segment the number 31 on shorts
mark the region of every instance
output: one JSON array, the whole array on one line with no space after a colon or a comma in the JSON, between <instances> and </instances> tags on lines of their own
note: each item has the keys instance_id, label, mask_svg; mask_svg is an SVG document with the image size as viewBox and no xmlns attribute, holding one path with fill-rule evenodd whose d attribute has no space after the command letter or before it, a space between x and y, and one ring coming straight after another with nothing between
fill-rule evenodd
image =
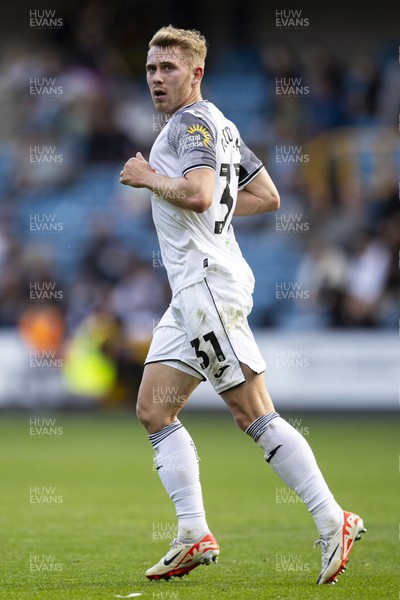
<instances>
[{"instance_id":1,"label":"number 31 on shorts","mask_svg":"<svg viewBox=\"0 0 400 600\"><path fill-rule=\"evenodd\" d=\"M210 342L219 362L225 361L225 356L217 339L214 331L211 331L203 336L203 340L206 342ZM194 348L197 358L201 360L200 365L202 369L206 369L210 363L210 359L208 355L205 351L200 349L200 342L199 338L194 338L196 339L191 340L190 345Z\"/></svg>"}]
</instances>

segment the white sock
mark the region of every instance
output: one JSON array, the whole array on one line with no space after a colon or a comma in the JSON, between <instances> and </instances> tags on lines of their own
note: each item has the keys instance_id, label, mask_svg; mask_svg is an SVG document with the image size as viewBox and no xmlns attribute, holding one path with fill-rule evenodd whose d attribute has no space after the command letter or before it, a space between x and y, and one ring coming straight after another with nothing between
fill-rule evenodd
<instances>
[{"instance_id":1,"label":"white sock","mask_svg":"<svg viewBox=\"0 0 400 600\"><path fill-rule=\"evenodd\" d=\"M343 511L335 500L326 483L318 466L311 448L303 436L293 427L276 413L270 413L255 420L246 431L260 446L264 450L266 459L274 471L286 485L295 491L303 501L313 517L320 536L326 536L337 530L343 519Z\"/></svg>"},{"instance_id":2,"label":"white sock","mask_svg":"<svg viewBox=\"0 0 400 600\"><path fill-rule=\"evenodd\" d=\"M176 421L157 432L148 436L153 446L155 454L154 461L161 480L168 494L174 503L178 520L178 539L184 542L193 541L210 532L205 517L199 471L199 461L195 445L189 434L180 421Z\"/></svg>"}]
</instances>

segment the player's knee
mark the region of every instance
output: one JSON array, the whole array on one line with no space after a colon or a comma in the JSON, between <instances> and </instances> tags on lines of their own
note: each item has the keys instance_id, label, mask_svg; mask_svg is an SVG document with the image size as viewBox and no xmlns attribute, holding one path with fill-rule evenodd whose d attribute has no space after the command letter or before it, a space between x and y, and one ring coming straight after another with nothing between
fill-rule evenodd
<instances>
[{"instance_id":1,"label":"player's knee","mask_svg":"<svg viewBox=\"0 0 400 600\"><path fill-rule=\"evenodd\" d=\"M136 407L136 416L140 423L146 427L147 422L146 415L146 411L144 411L142 407L138 403Z\"/></svg>"},{"instance_id":2,"label":"player's knee","mask_svg":"<svg viewBox=\"0 0 400 600\"><path fill-rule=\"evenodd\" d=\"M139 393L136 409L136 414L138 419L145 428L149 434L156 432L172 422L175 418L178 411L171 408L169 411L160 410L159 406L152 401L146 394Z\"/></svg>"},{"instance_id":3,"label":"player's knee","mask_svg":"<svg viewBox=\"0 0 400 600\"><path fill-rule=\"evenodd\" d=\"M151 406L146 401L141 392L139 390L139 393L136 408L136 413L137 417L140 422L146 429L150 428L154 419L153 411Z\"/></svg>"},{"instance_id":4,"label":"player's knee","mask_svg":"<svg viewBox=\"0 0 400 600\"><path fill-rule=\"evenodd\" d=\"M149 434L154 433L159 430L165 426L163 415L158 414L155 410L145 404L138 403L136 409L136 413L137 417L140 422L144 427Z\"/></svg>"}]
</instances>

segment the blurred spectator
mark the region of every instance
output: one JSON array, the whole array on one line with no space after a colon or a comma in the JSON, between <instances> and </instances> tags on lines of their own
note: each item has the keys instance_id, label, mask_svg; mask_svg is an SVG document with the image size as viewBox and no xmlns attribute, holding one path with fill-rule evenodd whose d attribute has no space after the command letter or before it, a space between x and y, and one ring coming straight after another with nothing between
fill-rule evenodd
<instances>
[{"instance_id":1,"label":"blurred spectator","mask_svg":"<svg viewBox=\"0 0 400 600\"><path fill-rule=\"evenodd\" d=\"M99 307L89 314L66 340L64 355L63 376L68 391L75 396L92 401L97 404L101 402L105 403L113 402L113 392L118 381L117 375L116 356L120 350L120 328L116 317Z\"/></svg>"},{"instance_id":2,"label":"blurred spectator","mask_svg":"<svg viewBox=\"0 0 400 600\"><path fill-rule=\"evenodd\" d=\"M336 310L336 305L345 285L347 274L347 258L344 251L326 238L318 237L312 237L308 244L299 267L297 278L309 295L309 302L298 303L298 309L296 313L298 323L306 327L328 327L333 325L333 315Z\"/></svg>"},{"instance_id":3,"label":"blurred spectator","mask_svg":"<svg viewBox=\"0 0 400 600\"><path fill-rule=\"evenodd\" d=\"M389 52L382 65L378 65L380 69L378 77L379 79L379 84L376 91L376 110L378 122L393 127L397 129L396 125L399 119L400 111L400 74L398 52L398 44L391 47Z\"/></svg>"},{"instance_id":4,"label":"blurred spectator","mask_svg":"<svg viewBox=\"0 0 400 600\"><path fill-rule=\"evenodd\" d=\"M91 279L93 283L105 281L115 283L119 281L132 259L129 250L113 231L111 224L106 221L102 218L95 218L90 224L90 228L91 236L81 257L80 264L81 273L87 278Z\"/></svg>"},{"instance_id":5,"label":"blurred spectator","mask_svg":"<svg viewBox=\"0 0 400 600\"><path fill-rule=\"evenodd\" d=\"M390 266L390 251L376 233L364 231L359 233L349 249L351 253L342 298L338 305L334 325L354 327L373 327L378 325L378 315L379 304L383 299Z\"/></svg>"},{"instance_id":6,"label":"blurred spectator","mask_svg":"<svg viewBox=\"0 0 400 600\"><path fill-rule=\"evenodd\" d=\"M380 230L381 234L381 239L384 240L390 254L390 258L384 294L378 309L377 320L381 326L395 328L398 326L400 299L400 213L396 205L392 211L389 210L382 222ZM394 200L398 203L398 199Z\"/></svg>"},{"instance_id":7,"label":"blurred spectator","mask_svg":"<svg viewBox=\"0 0 400 600\"><path fill-rule=\"evenodd\" d=\"M105 99L101 99L95 105L92 112L89 124L89 128L90 132L87 139L86 150L86 158L89 163L96 162L100 163L105 162L115 163L117 161L123 162L128 157L134 155L135 149L127 136L121 131L117 127L113 112L113 106L109 100Z\"/></svg>"},{"instance_id":8,"label":"blurred spectator","mask_svg":"<svg viewBox=\"0 0 400 600\"><path fill-rule=\"evenodd\" d=\"M7 248L7 259L4 263L0 279L0 325L9 327L17 326L21 316L28 307L39 306L53 304L63 309L67 302L66 292L61 281L56 277L50 256L46 253L46 249L26 243L13 236L9 242Z\"/></svg>"},{"instance_id":9,"label":"blurred spectator","mask_svg":"<svg viewBox=\"0 0 400 600\"><path fill-rule=\"evenodd\" d=\"M350 60L343 78L343 98L341 104L347 118L347 124L354 125L370 125L374 120L374 116L376 108L377 78L377 67L376 62L373 57L365 54L356 53Z\"/></svg>"},{"instance_id":10,"label":"blurred spectator","mask_svg":"<svg viewBox=\"0 0 400 600\"><path fill-rule=\"evenodd\" d=\"M123 276L111 292L109 300L109 306L112 311L121 320L134 356L139 364L143 364L152 336L153 330L165 311L169 298L169 293L165 284L156 276L155 271L148 263L135 259L129 266Z\"/></svg>"},{"instance_id":11,"label":"blurred spectator","mask_svg":"<svg viewBox=\"0 0 400 600\"><path fill-rule=\"evenodd\" d=\"M39 307L28 307L22 314L18 323L18 328L22 337L29 348L40 351L51 351L60 352L64 341L65 327L65 321L63 312L60 307L49 304L45 304Z\"/></svg>"}]
</instances>

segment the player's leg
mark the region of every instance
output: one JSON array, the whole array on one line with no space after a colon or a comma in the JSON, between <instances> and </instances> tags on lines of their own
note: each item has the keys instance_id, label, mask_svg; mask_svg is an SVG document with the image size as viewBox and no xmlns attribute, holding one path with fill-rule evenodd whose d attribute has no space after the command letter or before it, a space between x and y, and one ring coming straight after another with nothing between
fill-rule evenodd
<instances>
[{"instance_id":1,"label":"player's leg","mask_svg":"<svg viewBox=\"0 0 400 600\"><path fill-rule=\"evenodd\" d=\"M137 416L149 433L149 438L155 453L155 464L160 478L175 507L178 520L177 539L173 541L172 547L165 557L145 573L149 579L169 578L186 574L201 563L207 564L218 556L219 550L218 544L210 532L206 521L201 488L198 457L195 445L187 430L178 419L177 415L201 380L193 375L160 363L152 363L145 366L142 382L140 387L137 408Z\"/></svg>"},{"instance_id":2,"label":"player's leg","mask_svg":"<svg viewBox=\"0 0 400 600\"><path fill-rule=\"evenodd\" d=\"M220 394L229 408L238 426L244 431L258 418L270 413L275 414L275 409L265 383L264 373L258 374L253 371L244 363L240 361L240 366L246 380L239 385L234 387L227 391Z\"/></svg>"},{"instance_id":3,"label":"player's leg","mask_svg":"<svg viewBox=\"0 0 400 600\"><path fill-rule=\"evenodd\" d=\"M362 519L357 515L343 511L334 498L318 466L310 446L302 435L275 411L262 374L257 374L242 363L242 369L246 378L245 382L221 394L231 411L239 427L253 438L263 450L266 460L284 483L296 492L306 505L314 520L319 532L322 552L322 569L317 584L335 582L336 576L344 570L354 543L365 530Z\"/></svg>"},{"instance_id":4,"label":"player's leg","mask_svg":"<svg viewBox=\"0 0 400 600\"><path fill-rule=\"evenodd\" d=\"M210 273L205 282L222 326L218 329L218 324L214 321L214 330L224 351L227 347L224 336L228 339L233 351L226 350L228 367L221 379L215 380L215 366L207 371L207 375L215 389L228 404L238 425L259 444L263 450L267 461L279 477L300 496L314 518L321 540L323 562L322 571L317 583L324 583L333 579L347 560L348 553L363 529L362 519L352 513L344 513L333 497L317 464L313 453L305 438L293 427L276 413L266 385L264 372L266 367L246 318L251 309L251 300L249 292L245 289L224 279L221 275ZM341 543L336 543L339 535L342 539ZM242 375L242 381L238 374L238 369ZM198 296L202 290L197 290Z\"/></svg>"},{"instance_id":5,"label":"player's leg","mask_svg":"<svg viewBox=\"0 0 400 600\"><path fill-rule=\"evenodd\" d=\"M242 369L246 378L245 382L238 386L221 394L231 411L239 427L254 439L263 449L266 460L277 474L290 488L294 489L305 503L315 520L320 535L328 534L337 527L340 521L342 512L340 506L336 503L323 478L310 447L305 438L275 411L266 386L264 374L255 374L247 365L241 364Z\"/></svg>"},{"instance_id":6,"label":"player's leg","mask_svg":"<svg viewBox=\"0 0 400 600\"><path fill-rule=\"evenodd\" d=\"M170 425L177 420L177 415L184 406L191 394L200 382L200 380L189 374L182 371L158 362L153 362L145 366L139 391L136 409L137 417L146 429L149 435L153 434Z\"/></svg>"},{"instance_id":7,"label":"player's leg","mask_svg":"<svg viewBox=\"0 0 400 600\"><path fill-rule=\"evenodd\" d=\"M199 467L196 449L192 438L177 416L200 381L192 375L159 363L153 363L145 366L142 383L140 387L137 408L137 416L149 433L149 439L154 451L154 462L160 478L169 496L174 503L178 520L178 538L182 541L190 541L209 532L205 518L199 475Z\"/></svg>"}]
</instances>

